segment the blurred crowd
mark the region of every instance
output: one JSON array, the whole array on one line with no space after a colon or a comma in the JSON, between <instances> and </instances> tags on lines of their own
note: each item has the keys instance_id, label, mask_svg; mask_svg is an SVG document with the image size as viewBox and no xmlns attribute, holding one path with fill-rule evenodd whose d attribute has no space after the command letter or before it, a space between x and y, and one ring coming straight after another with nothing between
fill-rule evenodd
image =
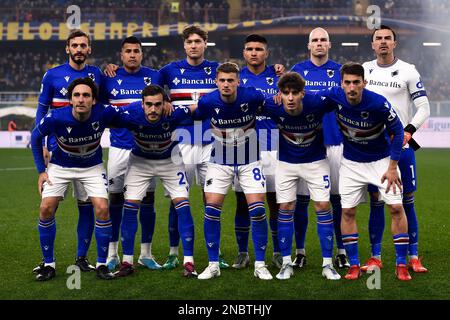
<instances>
[{"instance_id":1,"label":"blurred crowd","mask_svg":"<svg viewBox=\"0 0 450 320\"><path fill-rule=\"evenodd\" d=\"M13 48L0 47L3 53L0 57L0 91L39 91L41 79L46 70L67 61L63 42L56 43L45 47L30 46L26 49L17 47ZM450 71L450 52L439 47L424 47L419 50L411 50L410 46L403 44L396 49L396 55L403 60L415 64L427 89L430 100L450 100L450 81L448 75ZM301 44L295 45L299 40L295 37L269 37L270 56L268 61L270 64L279 63L284 64L288 70L297 62L308 59L307 45ZM185 56L181 45L174 49L172 40L153 48L145 48L143 65L158 69L172 61L181 59ZM361 63L375 58L369 44L363 44L357 47L342 47L337 40L330 51L330 58L343 64L349 60ZM98 66L102 69L109 63L120 63L118 51L121 42L95 42L93 46L93 53L87 63ZM217 43L217 47L211 47L206 50L206 59L222 62L226 60L232 60L243 66L244 62L241 57L242 51L237 49L229 50L229 46L225 43ZM236 39L234 43L241 41Z\"/></svg>"}]
</instances>

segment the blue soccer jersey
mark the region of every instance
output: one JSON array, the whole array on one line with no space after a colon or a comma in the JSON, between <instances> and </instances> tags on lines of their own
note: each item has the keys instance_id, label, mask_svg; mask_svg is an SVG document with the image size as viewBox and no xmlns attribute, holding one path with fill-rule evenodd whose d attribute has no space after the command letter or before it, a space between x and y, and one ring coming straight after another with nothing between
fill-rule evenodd
<instances>
[{"instance_id":1,"label":"blue soccer jersey","mask_svg":"<svg viewBox=\"0 0 450 320\"><path fill-rule=\"evenodd\" d=\"M261 113L268 114L276 124L280 132L279 151L279 160L290 163L307 163L321 160L326 158L326 152L323 141L322 119L324 115L334 109L334 106L327 103L328 99L311 93L306 93L302 101L303 109L301 113L295 116L288 114L282 105L275 104L272 98L266 99Z\"/></svg>"},{"instance_id":2,"label":"blue soccer jersey","mask_svg":"<svg viewBox=\"0 0 450 320\"><path fill-rule=\"evenodd\" d=\"M72 107L65 107L51 111L41 120L32 133L32 138L33 154L37 168L40 173L45 171L45 166L42 151L42 138L51 134L55 135L56 146L52 154L50 162L63 167L71 167L82 168L91 167L96 165L102 163L102 149L100 143L103 132L114 120L118 116L120 112L117 108L97 104L92 107L92 111L90 117L85 121L80 121L74 118L72 111Z\"/></svg>"},{"instance_id":3,"label":"blue soccer jersey","mask_svg":"<svg viewBox=\"0 0 450 320\"><path fill-rule=\"evenodd\" d=\"M69 106L68 88L71 82L76 79L86 77L90 77L99 87L101 80L101 70L95 66L87 65L81 70L76 70L71 67L69 63L63 64L48 70L44 75L42 80L35 121L36 125L40 122L43 117L45 117L49 110L62 107ZM48 148L51 152L56 146L56 142L54 138L50 136L47 143Z\"/></svg>"},{"instance_id":4,"label":"blue soccer jersey","mask_svg":"<svg viewBox=\"0 0 450 320\"><path fill-rule=\"evenodd\" d=\"M384 158L390 156L392 160L398 161L400 158L404 134L402 125L395 111L387 100L382 96L366 89L363 90L362 97L362 101L356 105L350 105L347 100L344 90L338 87L334 87L327 90L320 91L316 94L326 97L335 103L336 107L337 121L344 138L344 148L343 155L346 159L357 162L373 162ZM391 143L391 135L393 135L393 139Z\"/></svg>"},{"instance_id":5,"label":"blue soccer jersey","mask_svg":"<svg viewBox=\"0 0 450 320\"><path fill-rule=\"evenodd\" d=\"M101 100L105 103L113 105L118 107L122 107L136 101L141 101L142 97L142 90L148 85L153 84L163 86L159 72L150 68L142 66L137 73L129 73L121 66L116 72L116 76L111 78L103 75L101 85ZM132 134L127 129L121 128L110 129L110 138L111 146L123 149L132 149L134 141Z\"/></svg>"},{"instance_id":6,"label":"blue soccer jersey","mask_svg":"<svg viewBox=\"0 0 450 320\"><path fill-rule=\"evenodd\" d=\"M172 103L175 107L192 105L197 103L200 97L208 93L217 89L216 85L214 81L216 77L216 70L219 63L205 60L198 66L192 66L185 60L180 60L169 64L163 67L160 71L163 83L168 86L170 93L170 98ZM201 130L195 129L195 125L184 125L179 128L189 131L190 139L187 139L184 133L181 143L192 144L207 144L212 142L208 139L204 139L204 133L209 127L209 120L205 119L202 123Z\"/></svg>"},{"instance_id":7,"label":"blue soccer jersey","mask_svg":"<svg viewBox=\"0 0 450 320\"><path fill-rule=\"evenodd\" d=\"M119 120L114 123L116 126L126 128L130 131L134 138L134 145L131 152L137 156L149 159L167 159L171 157L172 151L179 142L171 138L173 133L179 124L186 120L191 118L191 113L188 107L178 107L169 117L162 117L159 121L152 123L147 120L142 106L142 102L134 102L123 108L123 112L119 116Z\"/></svg>"},{"instance_id":8,"label":"blue soccer jersey","mask_svg":"<svg viewBox=\"0 0 450 320\"><path fill-rule=\"evenodd\" d=\"M340 86L340 71L341 65L329 59L324 65L317 66L310 61L312 60L307 60L293 66L291 70L299 73L305 80L305 90L314 92L320 90L326 89L330 87ZM342 135L339 130L334 112L330 112L323 117L324 141L325 145L338 145L342 143Z\"/></svg>"},{"instance_id":9,"label":"blue soccer jersey","mask_svg":"<svg viewBox=\"0 0 450 320\"><path fill-rule=\"evenodd\" d=\"M242 165L251 163L259 160L259 148L255 129L256 127L256 113L265 101L262 92L252 87L247 88L241 87L237 87L237 100L232 103L227 103L222 100L218 90L204 96L199 100L197 109L195 115L196 118L205 119L209 119L211 133L215 140L213 150L211 156L211 161L218 164L229 165Z\"/></svg>"},{"instance_id":10,"label":"blue soccer jersey","mask_svg":"<svg viewBox=\"0 0 450 320\"><path fill-rule=\"evenodd\" d=\"M277 77L274 66L266 66L264 71L257 75L253 73L246 67L242 68L240 72L240 85L244 87L253 87L261 91L265 97L272 97L278 93L277 83L279 78ZM276 150L277 141L272 141L272 138L277 138L276 126L275 122L266 115L257 115L256 129L258 133L261 150L264 151Z\"/></svg>"}]
</instances>

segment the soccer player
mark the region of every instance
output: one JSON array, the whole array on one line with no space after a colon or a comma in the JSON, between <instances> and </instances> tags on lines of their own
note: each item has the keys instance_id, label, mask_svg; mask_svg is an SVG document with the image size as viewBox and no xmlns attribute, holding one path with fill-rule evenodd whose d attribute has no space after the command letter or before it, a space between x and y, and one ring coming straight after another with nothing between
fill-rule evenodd
<instances>
[{"instance_id":1,"label":"soccer player","mask_svg":"<svg viewBox=\"0 0 450 320\"><path fill-rule=\"evenodd\" d=\"M68 86L74 79L85 77L90 77L99 87L101 79L101 73L99 69L86 63L86 59L91 53L91 45L89 35L80 30L72 30L69 35L66 42L66 51L70 60L66 63L51 69L45 73L42 80L38 106L36 114L36 125L44 118L50 109L55 109L69 105ZM74 195L77 199L79 217L77 229L78 241L76 264L82 271L91 271L95 269L87 260L87 254L94 229L94 215L93 206L87 196L86 192L80 183L74 181ZM47 162L52 151L56 149L56 140L54 136L49 136L47 140L47 145L44 149L44 154ZM39 265L35 270L39 269Z\"/></svg>"},{"instance_id":2,"label":"soccer player","mask_svg":"<svg viewBox=\"0 0 450 320\"><path fill-rule=\"evenodd\" d=\"M341 65L329 59L329 51L331 47L330 39L327 31L322 28L315 28L310 32L309 37L308 49L310 52L310 59L299 63L293 66L292 71L298 72L306 81L305 90L312 92L340 85L340 74L339 72ZM342 211L339 192L338 188L339 184L339 168L342 157L342 135L338 128L334 111L327 114L323 117L323 127L324 141L330 166L331 202L333 209L333 219L337 248L337 253L334 261L336 268L347 268L350 266L347 258L341 236L340 224ZM308 210L309 198L308 189L304 181L300 181L294 217L296 248L296 257L294 261L294 267L302 268L306 263L305 240L308 222Z\"/></svg>"},{"instance_id":3,"label":"soccer player","mask_svg":"<svg viewBox=\"0 0 450 320\"><path fill-rule=\"evenodd\" d=\"M141 65L143 57L141 40L131 35L122 41L120 55L123 66L117 69L114 77L102 76L101 97L107 103L119 107L123 107L135 101L141 101L142 90L149 84L156 84L161 85L160 76L158 71ZM108 170L110 205L109 209L113 227L112 239L109 245L108 262L108 267L112 272L120 263L118 252L118 243L124 200L123 191L125 174L130 153L134 143L133 135L126 129L122 128L114 128L110 130L110 145L108 159ZM153 181L140 205L139 219L141 224L141 251L138 263L150 269L156 270L162 268L154 259L151 249L155 223L154 195L155 187L155 181Z\"/></svg>"},{"instance_id":4,"label":"soccer player","mask_svg":"<svg viewBox=\"0 0 450 320\"><path fill-rule=\"evenodd\" d=\"M275 191L275 170L277 155L277 142L278 132L275 123L268 117L264 115L257 116L256 129L259 134L261 153L261 161L266 179L266 196L269 207L270 215L269 224L272 232L273 248L273 254L272 263L280 269L282 265L282 258L278 243L277 232L277 222L278 206L276 202ZM246 67L242 68L240 72L241 86L246 87L254 87L262 92L266 98L277 94L277 84L278 78L277 71L285 67L279 65L269 66L265 64L269 54L268 45L266 38L260 35L252 34L246 37L243 52L243 56L246 62ZM248 242L250 227L250 218L248 210L246 198L238 181L234 184L237 204L235 220L235 232L239 253L232 267L239 269L245 268L249 265L250 261L248 253Z\"/></svg>"},{"instance_id":5,"label":"soccer player","mask_svg":"<svg viewBox=\"0 0 450 320\"><path fill-rule=\"evenodd\" d=\"M336 112L339 126L344 138L343 158L341 162L339 188L341 196L342 210L342 219L341 223L342 237L351 265L345 278L351 280L359 279L361 272L358 251L358 241L359 237L356 220L356 207L364 199L367 185L372 184L379 189L380 196L388 206L392 217L391 227L396 255L396 274L398 279L405 281L411 280L406 264L406 257L409 240L406 217L402 204L402 188L400 174L397 165L400 158L404 134L403 127L395 111L387 100L383 96L365 89L364 72L362 65L354 63L346 63L341 69L341 88L334 87L319 93L337 104Z\"/></svg>"},{"instance_id":6,"label":"soccer player","mask_svg":"<svg viewBox=\"0 0 450 320\"><path fill-rule=\"evenodd\" d=\"M367 84L367 88L384 96L389 100L396 111L404 128L404 145L398 165L401 172L403 187L403 205L408 221L408 232L410 240L408 249L409 259L409 267L415 272L422 273L427 271L418 258L418 241L419 237L418 222L416 215L414 201L414 193L417 189L416 161L414 151L408 142L411 137L420 127L430 115L430 107L426 92L419 74L414 66L397 58L393 52L397 45L395 32L390 27L383 25L372 34L372 48L376 55L376 60L363 63ZM381 245L385 222L383 201L379 200L379 191L372 186L368 186L371 196L370 209L369 230L372 249L372 256L362 268L364 270L372 266L382 267L381 256ZM412 103L416 106L417 111L413 114Z\"/></svg>"},{"instance_id":7,"label":"soccer player","mask_svg":"<svg viewBox=\"0 0 450 320\"><path fill-rule=\"evenodd\" d=\"M190 25L185 27L182 34L186 59L172 62L162 68L160 72L163 83L169 88L170 101L174 107L185 106L196 104L201 96L217 89L214 80L216 76L217 62L205 60L205 51L207 47L208 35L207 31L196 25ZM181 126L177 132L181 140L179 146L185 166L189 185L193 185L196 176L203 191L207 167L212 147L210 139L205 138L205 132L209 126L209 120L205 119L201 124L195 123ZM169 229L170 251L167 259L162 268L172 269L178 266L178 251L179 237L175 207L171 205L169 213ZM220 254L220 268L226 268L230 267Z\"/></svg>"},{"instance_id":8,"label":"soccer player","mask_svg":"<svg viewBox=\"0 0 450 320\"><path fill-rule=\"evenodd\" d=\"M106 265L107 251L112 231L112 227L108 211L108 183L102 162L101 136L104 130L117 116L118 110L96 103L97 95L97 88L93 80L89 78L80 78L71 82L67 89L70 106L53 110L40 120L32 134L32 150L39 176L38 183L38 190L42 197L41 201L38 227L41 247L44 258L43 264L36 272L36 280L45 281L55 278L56 270L54 252L54 245L56 233L55 211L59 203L64 197L68 186L71 181L77 181L83 186L95 209L96 218L95 227L95 233L98 255L96 269L97 277L104 280L114 279L114 275L110 273ZM46 171L45 161L44 163L42 138L53 134L56 139L56 145Z\"/></svg>"},{"instance_id":9,"label":"soccer player","mask_svg":"<svg viewBox=\"0 0 450 320\"><path fill-rule=\"evenodd\" d=\"M334 108L324 101L321 96L310 93L304 91L305 81L297 72L288 72L279 79L278 84L283 106L279 106L270 98L265 101L263 112L276 122L280 132L279 153L279 160L276 167L275 176L277 201L279 205L278 222L278 231L279 245L283 258L283 264L276 277L281 280L289 279L293 274L293 269L291 257L293 229L293 219L296 197L297 186L300 179L305 181L313 200L317 218L317 230L321 246L323 259L322 268L322 276L330 280L340 280L340 276L333 267L332 253L333 247L333 217L330 204L330 169L323 140L322 121L323 116Z\"/></svg>"},{"instance_id":10,"label":"soccer player","mask_svg":"<svg viewBox=\"0 0 450 320\"><path fill-rule=\"evenodd\" d=\"M224 63L218 67L216 76L217 90L206 95L199 100L195 116L201 119L209 119L212 133L215 140L206 175L205 190L206 203L204 225L205 240L209 258L209 265L197 278L204 280L220 276L219 259L220 235L220 222L221 208L229 187L237 176L246 197L252 225L252 236L256 258L254 276L264 280L271 280L272 276L265 265L265 254L268 234L264 203L265 193L265 179L259 159L259 149L255 130L256 120L256 112L264 102L264 97L262 93L254 88L239 87L239 67L233 63Z\"/></svg>"},{"instance_id":11,"label":"soccer player","mask_svg":"<svg viewBox=\"0 0 450 320\"><path fill-rule=\"evenodd\" d=\"M178 141L172 141L172 134L182 121L191 120L190 109L183 107L178 108L169 116L163 115L163 108L166 101L164 91L159 85L148 85L142 92L142 101L132 103L123 109L118 126L127 128L132 132L135 142L130 156L124 182L125 198L121 231L123 254L123 261L120 268L116 273L117 276L128 276L134 272L133 261L135 235L138 227L137 218L137 213L140 203L144 197L151 181L158 177L170 196L177 214L179 231L181 238L184 252L183 275L188 278L197 276L194 266L193 252L194 248L194 225L188 198L189 187L183 163L179 155Z\"/></svg>"}]
</instances>

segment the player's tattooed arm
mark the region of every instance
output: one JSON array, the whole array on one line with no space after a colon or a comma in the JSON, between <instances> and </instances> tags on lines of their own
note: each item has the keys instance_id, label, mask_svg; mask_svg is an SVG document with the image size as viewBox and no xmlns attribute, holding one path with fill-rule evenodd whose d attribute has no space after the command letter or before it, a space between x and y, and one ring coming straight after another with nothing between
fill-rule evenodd
<instances>
[{"instance_id":1,"label":"player's tattooed arm","mask_svg":"<svg viewBox=\"0 0 450 320\"><path fill-rule=\"evenodd\" d=\"M43 185L45 182L49 184L50 185L52 185L52 183L49 178L47 173L45 172L43 172L39 174L38 181L38 190L40 195L42 195L43 187Z\"/></svg>"},{"instance_id":2,"label":"player's tattooed arm","mask_svg":"<svg viewBox=\"0 0 450 320\"><path fill-rule=\"evenodd\" d=\"M402 182L398 172L397 167L398 161L394 160L391 159L387 170L383 175L381 179L381 183L384 183L387 179L387 181L386 193L388 193L392 187L393 191L393 195L397 193L397 186L400 193L402 192Z\"/></svg>"},{"instance_id":3,"label":"player's tattooed arm","mask_svg":"<svg viewBox=\"0 0 450 320\"><path fill-rule=\"evenodd\" d=\"M275 72L278 77L282 75L286 72L286 69L284 65L280 64L275 64L274 66Z\"/></svg>"},{"instance_id":4,"label":"player's tattooed arm","mask_svg":"<svg viewBox=\"0 0 450 320\"><path fill-rule=\"evenodd\" d=\"M104 70L103 69L104 74L108 76L109 77L114 77L116 76L116 72L119 67L119 66L114 64L108 63L110 64L107 64Z\"/></svg>"}]
</instances>

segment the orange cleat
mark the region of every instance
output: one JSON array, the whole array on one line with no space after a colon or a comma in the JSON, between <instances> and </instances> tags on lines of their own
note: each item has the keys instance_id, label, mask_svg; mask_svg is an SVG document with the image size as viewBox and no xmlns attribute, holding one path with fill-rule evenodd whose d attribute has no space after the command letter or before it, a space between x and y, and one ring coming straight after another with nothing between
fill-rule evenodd
<instances>
[{"instance_id":1,"label":"orange cleat","mask_svg":"<svg viewBox=\"0 0 450 320\"><path fill-rule=\"evenodd\" d=\"M408 267L410 269L416 273L424 273L428 272L428 269L423 266L420 258L414 258L409 260Z\"/></svg>"},{"instance_id":2,"label":"orange cleat","mask_svg":"<svg viewBox=\"0 0 450 320\"><path fill-rule=\"evenodd\" d=\"M352 265L349 269L346 275L345 274L345 279L351 280L355 280L359 278L361 275L361 270L360 266L356 265Z\"/></svg>"},{"instance_id":3,"label":"orange cleat","mask_svg":"<svg viewBox=\"0 0 450 320\"><path fill-rule=\"evenodd\" d=\"M404 264L400 264L396 266L396 273L397 279L401 280L402 281L407 281L412 280L412 279L408 271L408 269L406 265Z\"/></svg>"},{"instance_id":4,"label":"orange cleat","mask_svg":"<svg viewBox=\"0 0 450 320\"><path fill-rule=\"evenodd\" d=\"M369 268L373 268L378 267L380 270L383 266L382 265L382 261L374 257L372 257L367 260L366 264L361 267L361 271L366 273Z\"/></svg>"}]
</instances>

